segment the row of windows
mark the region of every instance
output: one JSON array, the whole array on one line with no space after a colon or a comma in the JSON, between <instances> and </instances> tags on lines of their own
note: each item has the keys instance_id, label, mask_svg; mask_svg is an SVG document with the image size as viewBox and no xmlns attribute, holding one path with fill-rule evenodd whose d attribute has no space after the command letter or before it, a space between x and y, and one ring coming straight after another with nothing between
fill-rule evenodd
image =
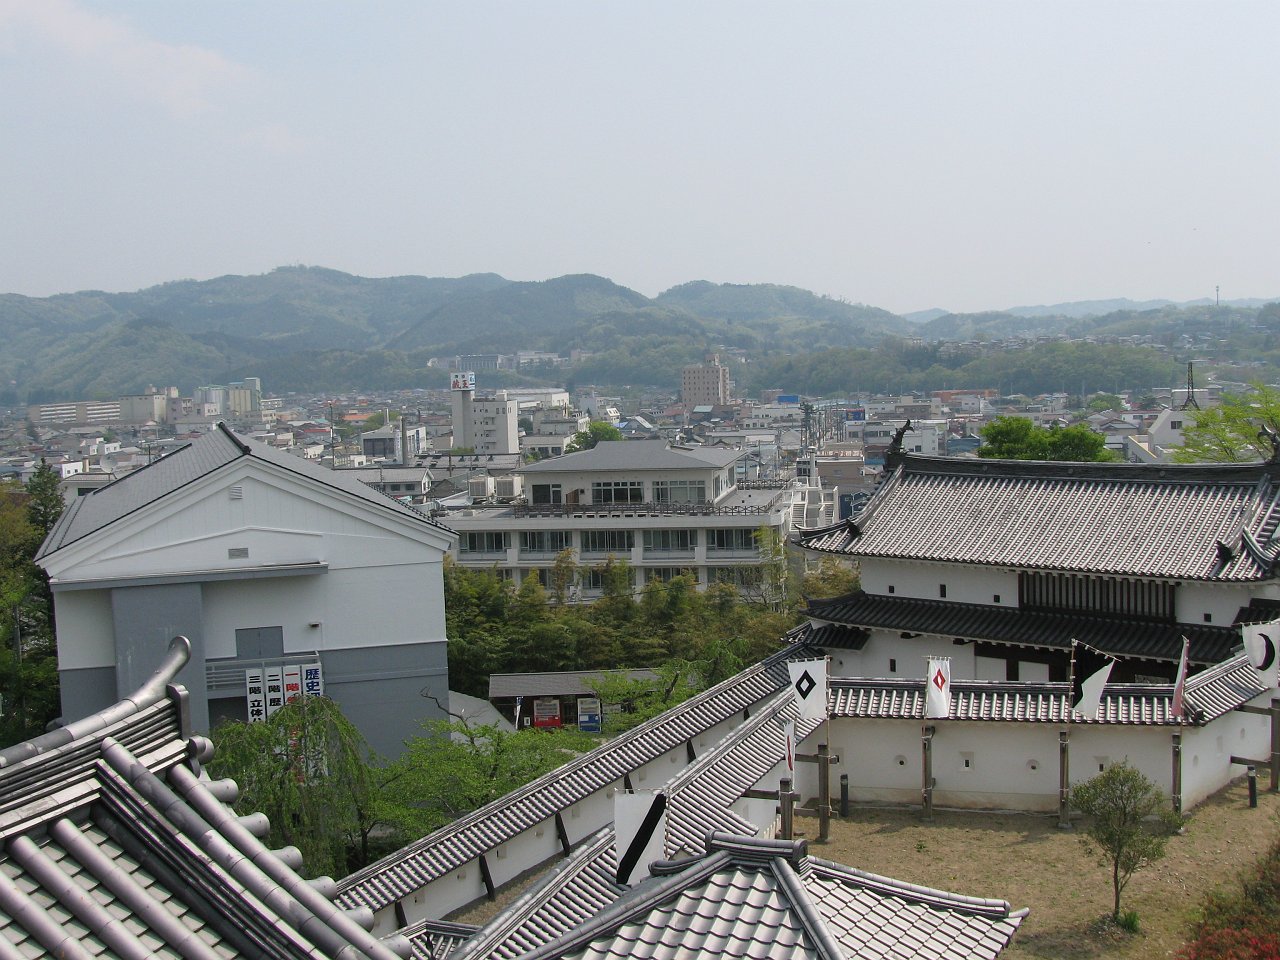
<instances>
[{"instance_id":1,"label":"row of windows","mask_svg":"<svg viewBox=\"0 0 1280 960\"><path fill-rule=\"evenodd\" d=\"M459 553L492 553L505 552L507 548L507 536L505 532L467 532L460 534L459 547Z\"/></svg>"},{"instance_id":2,"label":"row of windows","mask_svg":"<svg viewBox=\"0 0 1280 960\"><path fill-rule=\"evenodd\" d=\"M708 552L746 552L753 551L756 547L755 530L743 528L730 528L708 530L707 547Z\"/></svg>"},{"instance_id":3,"label":"row of windows","mask_svg":"<svg viewBox=\"0 0 1280 960\"><path fill-rule=\"evenodd\" d=\"M644 486L642 481L597 481L592 483L592 503L597 504L628 503L644 503Z\"/></svg>"},{"instance_id":4,"label":"row of windows","mask_svg":"<svg viewBox=\"0 0 1280 960\"><path fill-rule=\"evenodd\" d=\"M571 546L571 533L567 531L525 531L520 533L520 547L523 552L536 553L558 553Z\"/></svg>"},{"instance_id":5,"label":"row of windows","mask_svg":"<svg viewBox=\"0 0 1280 960\"><path fill-rule=\"evenodd\" d=\"M706 503L706 483L702 480L669 480L669 481L653 481L653 501L660 503Z\"/></svg>"},{"instance_id":6,"label":"row of windows","mask_svg":"<svg viewBox=\"0 0 1280 960\"><path fill-rule=\"evenodd\" d=\"M642 542L645 552L684 552L696 550L700 533L695 529L644 530ZM581 532L581 550L585 553L631 552L635 544L635 530L587 530ZM707 552L754 552L756 548L755 530L745 528L707 529ZM526 553L558 553L572 546L572 532L567 530L520 531L520 550ZM502 531L465 532L460 536L459 553L486 553L505 552L508 548L508 534Z\"/></svg>"},{"instance_id":7,"label":"row of windows","mask_svg":"<svg viewBox=\"0 0 1280 960\"><path fill-rule=\"evenodd\" d=\"M634 535L632 530L593 530L581 532L581 550L585 553L601 553L630 551L634 544Z\"/></svg>"},{"instance_id":8,"label":"row of windows","mask_svg":"<svg viewBox=\"0 0 1280 960\"><path fill-rule=\"evenodd\" d=\"M676 552L691 551L696 548L698 540L698 534L696 530L645 530L643 537L643 544L646 552Z\"/></svg>"},{"instance_id":9,"label":"row of windows","mask_svg":"<svg viewBox=\"0 0 1280 960\"><path fill-rule=\"evenodd\" d=\"M1050 573L1022 572L1019 576L1020 606L1031 609L1060 610L1064 609L1133 616L1171 621L1175 619L1176 586L1167 583Z\"/></svg>"},{"instance_id":10,"label":"row of windows","mask_svg":"<svg viewBox=\"0 0 1280 960\"><path fill-rule=\"evenodd\" d=\"M704 503L708 501L706 480L660 480L652 482L652 501L659 503ZM592 483L592 504L636 503L646 502L643 481L598 481ZM530 486L530 503L535 504L561 504L563 500L562 485L557 483L535 483ZM718 497L732 485L727 475L714 477L714 497Z\"/></svg>"}]
</instances>

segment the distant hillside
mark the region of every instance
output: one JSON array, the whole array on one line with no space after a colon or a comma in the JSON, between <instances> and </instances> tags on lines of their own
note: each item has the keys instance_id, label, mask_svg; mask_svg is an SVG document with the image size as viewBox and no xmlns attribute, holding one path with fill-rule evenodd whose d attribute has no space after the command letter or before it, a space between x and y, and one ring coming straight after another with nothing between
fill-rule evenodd
<instances>
[{"instance_id":1,"label":"distant hillside","mask_svg":"<svg viewBox=\"0 0 1280 960\"><path fill-rule=\"evenodd\" d=\"M1006 338L1057 334L1063 332L1070 319L1063 317L1025 317L1006 312L990 311L968 314L946 314L918 325L912 332L919 336L931 340L975 340L979 339L996 340Z\"/></svg>"},{"instance_id":2,"label":"distant hillside","mask_svg":"<svg viewBox=\"0 0 1280 960\"><path fill-rule=\"evenodd\" d=\"M430 348L443 353L460 352L477 353L510 352L516 349L541 346L570 324L609 312L637 310L650 306L650 301L641 294L594 275L573 275L539 282L510 282L499 288L456 298L432 311L412 327L387 343L390 348L402 350Z\"/></svg>"},{"instance_id":3,"label":"distant hillside","mask_svg":"<svg viewBox=\"0 0 1280 960\"><path fill-rule=\"evenodd\" d=\"M1214 305L1213 299L1209 297L1180 302L1164 299L1137 301L1125 298L1077 301L1046 305L1010 307L1002 312L1025 317L1061 317L1080 318L1100 316L1124 311L1135 312L1154 310L1170 307L1181 308L1208 306ZM1280 298L1244 298L1220 302L1222 307L1258 307Z\"/></svg>"},{"instance_id":4,"label":"distant hillside","mask_svg":"<svg viewBox=\"0 0 1280 960\"><path fill-rule=\"evenodd\" d=\"M539 375L558 381L674 388L681 366L719 349L745 361L733 375L744 386L831 390L877 383L939 362L933 351L901 339L906 333L928 341L996 339L1040 334L1072 336L1145 335L1184 354L1214 355L1226 363L1249 367L1230 371L1232 380L1262 375L1256 363L1276 364L1275 335L1280 332L1280 308L1131 304L1127 309L1092 315L1112 302L1053 307L966 314L921 311L914 324L879 308L830 299L798 288L771 284L730 285L698 281L675 286L653 299L596 275L572 275L539 282L513 282L492 273L453 278L414 277L364 278L317 267L282 267L264 275L178 281L127 294L91 291L40 298L0 294L0 402L108 397L174 383L185 389L257 374L271 391L377 389L442 385L444 372L425 366L428 358L452 354L584 349L591 356L575 368L558 367L492 376L487 385L514 384ZM1019 379L1014 372L975 366L962 372L974 382L993 377L1006 383ZM1125 359L1117 373L1146 374L1140 366ZM1041 378L1056 385L1065 378L1051 370Z\"/></svg>"},{"instance_id":5,"label":"distant hillside","mask_svg":"<svg viewBox=\"0 0 1280 960\"><path fill-rule=\"evenodd\" d=\"M219 334L195 338L175 328L170 322L149 318L137 318L111 323L97 330L68 337L45 349L22 379L31 403L67 397L110 400L123 394L140 393L149 385L185 384L189 387L219 379L227 371L246 362L262 363L272 350L263 350L262 345Z\"/></svg>"},{"instance_id":6,"label":"distant hillside","mask_svg":"<svg viewBox=\"0 0 1280 960\"><path fill-rule=\"evenodd\" d=\"M680 309L699 317L724 320L733 326L751 329L759 341L793 349L807 343L818 343L829 346L871 345L887 333L899 331L901 318L882 309L819 296L801 288L770 284L715 284L705 281L695 281L674 287L660 294L654 301L660 305Z\"/></svg>"}]
</instances>

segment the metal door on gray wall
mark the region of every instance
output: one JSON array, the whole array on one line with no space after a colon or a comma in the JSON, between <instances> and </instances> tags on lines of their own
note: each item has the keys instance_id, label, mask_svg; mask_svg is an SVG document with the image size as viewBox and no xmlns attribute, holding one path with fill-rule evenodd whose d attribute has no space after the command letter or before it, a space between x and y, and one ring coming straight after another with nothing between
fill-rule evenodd
<instances>
[{"instance_id":1,"label":"metal door on gray wall","mask_svg":"<svg viewBox=\"0 0 1280 960\"><path fill-rule=\"evenodd\" d=\"M242 660L262 660L279 659L283 657L283 631L281 626L271 626L239 629L235 630L236 646L236 658Z\"/></svg>"}]
</instances>

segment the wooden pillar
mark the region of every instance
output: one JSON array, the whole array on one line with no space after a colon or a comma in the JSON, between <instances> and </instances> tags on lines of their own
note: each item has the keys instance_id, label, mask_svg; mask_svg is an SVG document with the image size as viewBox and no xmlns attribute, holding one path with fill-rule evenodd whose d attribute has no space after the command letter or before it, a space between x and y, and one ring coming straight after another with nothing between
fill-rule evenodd
<instances>
[{"instance_id":1,"label":"wooden pillar","mask_svg":"<svg viewBox=\"0 0 1280 960\"><path fill-rule=\"evenodd\" d=\"M1069 732L1060 730L1059 737L1059 763L1060 773L1059 796L1059 828L1070 829L1070 786L1069 763Z\"/></svg>"},{"instance_id":2,"label":"wooden pillar","mask_svg":"<svg viewBox=\"0 0 1280 960\"><path fill-rule=\"evenodd\" d=\"M1280 698L1272 698L1270 707L1271 719L1270 774L1270 792L1280 792Z\"/></svg>"},{"instance_id":3,"label":"wooden pillar","mask_svg":"<svg viewBox=\"0 0 1280 960\"><path fill-rule=\"evenodd\" d=\"M1180 815L1182 811L1182 732L1173 732L1172 737L1172 779L1171 800L1173 812Z\"/></svg>"},{"instance_id":4,"label":"wooden pillar","mask_svg":"<svg viewBox=\"0 0 1280 960\"><path fill-rule=\"evenodd\" d=\"M831 765L829 753L829 745L825 743L818 743L817 748L817 758L819 779L818 784L819 830L819 842L828 842L830 833L831 805L831 791L830 787Z\"/></svg>"},{"instance_id":5,"label":"wooden pillar","mask_svg":"<svg viewBox=\"0 0 1280 960\"><path fill-rule=\"evenodd\" d=\"M932 819L933 813L933 801L934 779L932 771L932 742L936 727L928 725L923 725L921 738L922 752L922 807L926 819Z\"/></svg>"},{"instance_id":6,"label":"wooden pillar","mask_svg":"<svg viewBox=\"0 0 1280 960\"><path fill-rule=\"evenodd\" d=\"M793 806L794 802L792 788L792 782L790 778L781 778L779 789L779 800L781 820L780 828L783 840L794 840L793 818L794 814Z\"/></svg>"}]
</instances>

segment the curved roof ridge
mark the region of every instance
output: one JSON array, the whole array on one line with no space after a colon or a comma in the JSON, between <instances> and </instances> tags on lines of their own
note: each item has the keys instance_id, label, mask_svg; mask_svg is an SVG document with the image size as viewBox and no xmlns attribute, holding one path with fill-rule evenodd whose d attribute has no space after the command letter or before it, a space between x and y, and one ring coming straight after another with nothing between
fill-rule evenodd
<instances>
[{"instance_id":1,"label":"curved roof ridge","mask_svg":"<svg viewBox=\"0 0 1280 960\"><path fill-rule=\"evenodd\" d=\"M358 897L351 896L353 891L404 865L431 854L444 840L478 827L494 816L506 812L516 803L532 800L548 787L594 765L616 761L621 748L637 743L716 700L741 688L744 681L766 675L778 664L796 655L797 646L784 649L590 751L573 759L512 792L489 803L351 875L338 882L342 897L351 900L388 902L386 890L365 891ZM489 830L484 841L485 850L498 844L497 833L514 835L520 830L506 824L499 831ZM687 731L680 731L675 743L686 738ZM551 803L555 809L560 809L569 803ZM375 885L385 888L386 882ZM538 819L545 819L549 812Z\"/></svg>"},{"instance_id":2,"label":"curved roof ridge","mask_svg":"<svg viewBox=\"0 0 1280 960\"><path fill-rule=\"evenodd\" d=\"M167 653L151 677L133 694L101 710L66 725L0 751L0 769L57 750L61 747L93 735L154 704L166 696L166 689L190 658L190 641L184 636L175 636L171 641Z\"/></svg>"},{"instance_id":3,"label":"curved roof ridge","mask_svg":"<svg viewBox=\"0 0 1280 960\"><path fill-rule=\"evenodd\" d=\"M907 882L847 866L810 855L809 862L814 874L826 878L867 887L880 893L926 903L932 906L1001 918L1025 916L1028 912L1027 908L1014 911L1008 900L974 897Z\"/></svg>"},{"instance_id":4,"label":"curved roof ridge","mask_svg":"<svg viewBox=\"0 0 1280 960\"><path fill-rule=\"evenodd\" d=\"M1280 479L1280 465L1261 462L1240 463L1138 464L1121 461L1059 461L935 456L911 453L902 455L897 464L906 474L933 473L957 475L988 476L999 475L1106 481L1121 479L1145 482L1212 482L1257 485L1261 479Z\"/></svg>"}]
</instances>

